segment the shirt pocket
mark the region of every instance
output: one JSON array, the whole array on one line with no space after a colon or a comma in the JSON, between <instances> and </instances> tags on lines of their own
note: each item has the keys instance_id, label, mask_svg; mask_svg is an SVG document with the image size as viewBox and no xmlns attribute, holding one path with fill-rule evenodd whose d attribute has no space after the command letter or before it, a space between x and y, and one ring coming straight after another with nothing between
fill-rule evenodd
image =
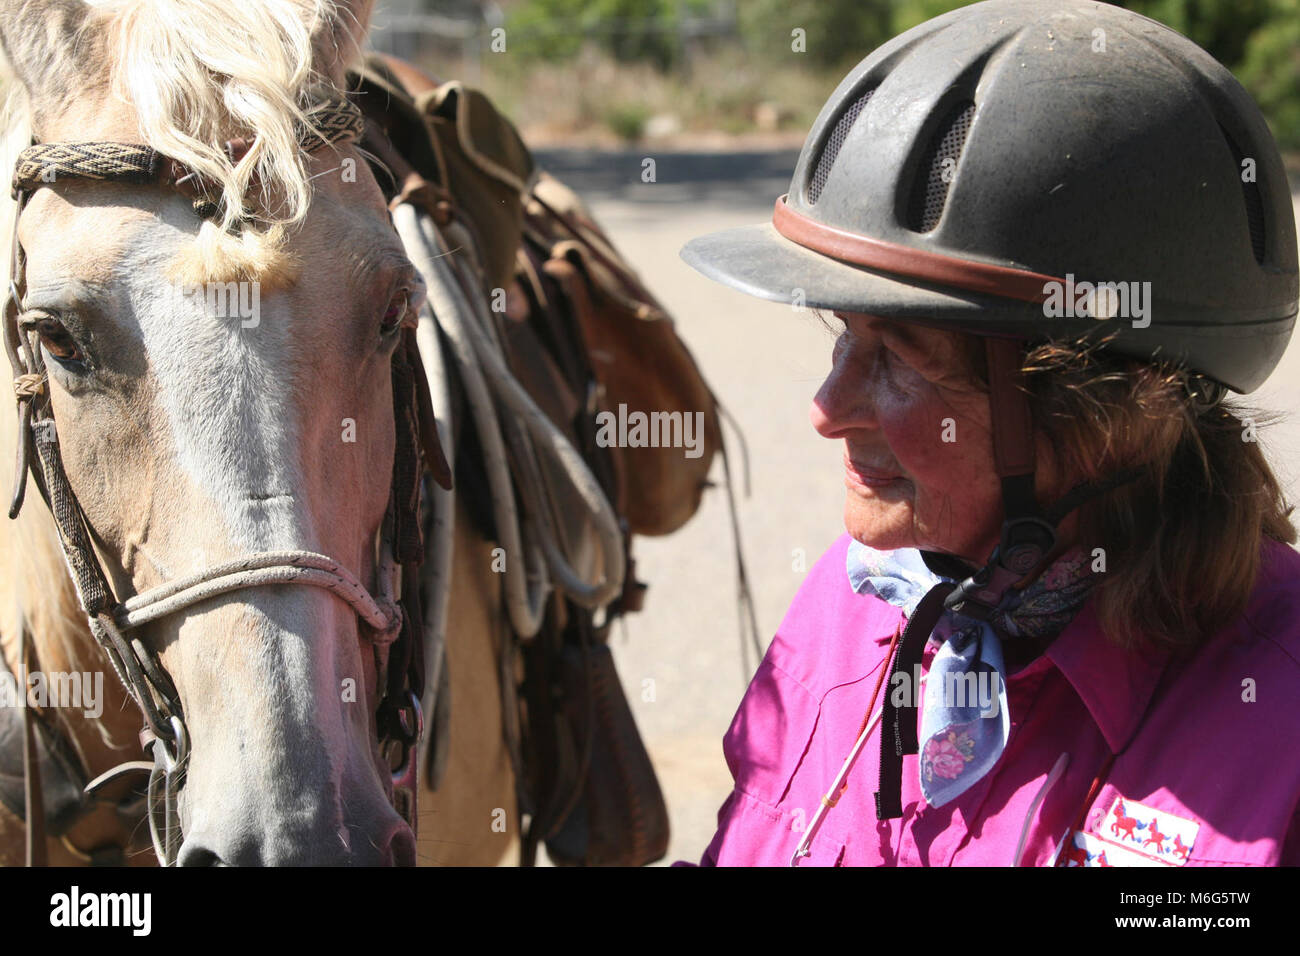
<instances>
[{"instance_id":1,"label":"shirt pocket","mask_svg":"<svg viewBox=\"0 0 1300 956\"><path fill-rule=\"evenodd\" d=\"M765 660L755 675L736 715L723 740L723 752L737 789L772 807L781 805L786 796L793 776L811 743L818 721L820 705L799 683Z\"/></svg>"},{"instance_id":2,"label":"shirt pocket","mask_svg":"<svg viewBox=\"0 0 1300 956\"><path fill-rule=\"evenodd\" d=\"M800 859L799 866L812 867L837 867L846 865L845 860L847 856L847 841L841 828L828 820L820 826L809 847L809 855ZM791 853L804 834L800 833L791 843Z\"/></svg>"}]
</instances>

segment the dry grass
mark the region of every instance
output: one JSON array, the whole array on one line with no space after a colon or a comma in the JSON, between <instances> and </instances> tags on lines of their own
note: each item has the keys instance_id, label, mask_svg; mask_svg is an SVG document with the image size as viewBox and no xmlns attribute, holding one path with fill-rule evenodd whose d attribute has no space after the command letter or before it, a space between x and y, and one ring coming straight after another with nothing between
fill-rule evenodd
<instances>
[{"instance_id":1,"label":"dry grass","mask_svg":"<svg viewBox=\"0 0 1300 956\"><path fill-rule=\"evenodd\" d=\"M529 144L576 142L598 145L616 145L642 141L687 146L717 146L720 140L772 141L773 145L798 145L840 76L793 65L776 70L764 68L737 49L724 50L666 74L640 63L620 64L590 48L567 64L525 63L511 57L484 57L478 84L517 123ZM460 76L473 83L473 71L454 61L421 64L436 76Z\"/></svg>"}]
</instances>

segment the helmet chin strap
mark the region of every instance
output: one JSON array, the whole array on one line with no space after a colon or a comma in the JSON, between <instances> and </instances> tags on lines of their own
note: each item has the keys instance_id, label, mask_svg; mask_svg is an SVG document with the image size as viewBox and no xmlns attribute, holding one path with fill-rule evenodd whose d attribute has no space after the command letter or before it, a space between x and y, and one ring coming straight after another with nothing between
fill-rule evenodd
<instances>
[{"instance_id":1,"label":"helmet chin strap","mask_svg":"<svg viewBox=\"0 0 1300 956\"><path fill-rule=\"evenodd\" d=\"M984 566L970 574L968 564L948 556L928 555L927 561L937 573L963 580L946 598L943 606L964 615L987 621L1013 585L1041 574L1057 543L1057 525L1084 501L1140 477L1140 469L1125 470L1103 482L1078 484L1047 510L1039 508L1034 488L1035 448L1031 414L1023 383L1021 339L985 337L989 376L993 447L996 469L1001 480L1004 511L1001 539Z\"/></svg>"}]
</instances>

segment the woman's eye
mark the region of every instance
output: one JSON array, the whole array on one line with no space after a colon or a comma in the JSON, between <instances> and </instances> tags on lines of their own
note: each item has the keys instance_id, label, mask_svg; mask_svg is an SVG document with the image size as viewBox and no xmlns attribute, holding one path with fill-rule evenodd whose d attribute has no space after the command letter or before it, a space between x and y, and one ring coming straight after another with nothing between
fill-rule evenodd
<instances>
[{"instance_id":1,"label":"woman's eye","mask_svg":"<svg viewBox=\"0 0 1300 956\"><path fill-rule=\"evenodd\" d=\"M43 346L50 355L62 362L69 363L84 362L84 355L67 329L58 320L48 317L44 317L30 323L29 327L35 330Z\"/></svg>"}]
</instances>

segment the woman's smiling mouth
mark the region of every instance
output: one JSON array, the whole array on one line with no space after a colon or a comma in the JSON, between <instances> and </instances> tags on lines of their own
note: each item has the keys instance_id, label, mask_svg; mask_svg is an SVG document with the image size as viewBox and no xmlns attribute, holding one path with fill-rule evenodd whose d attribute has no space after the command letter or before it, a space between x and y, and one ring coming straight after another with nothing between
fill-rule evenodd
<instances>
[{"instance_id":1,"label":"woman's smiling mouth","mask_svg":"<svg viewBox=\"0 0 1300 956\"><path fill-rule=\"evenodd\" d=\"M879 470L870 468L854 461L846 451L844 459L846 483L850 488L863 489L876 489L888 486L901 480L902 476Z\"/></svg>"}]
</instances>

